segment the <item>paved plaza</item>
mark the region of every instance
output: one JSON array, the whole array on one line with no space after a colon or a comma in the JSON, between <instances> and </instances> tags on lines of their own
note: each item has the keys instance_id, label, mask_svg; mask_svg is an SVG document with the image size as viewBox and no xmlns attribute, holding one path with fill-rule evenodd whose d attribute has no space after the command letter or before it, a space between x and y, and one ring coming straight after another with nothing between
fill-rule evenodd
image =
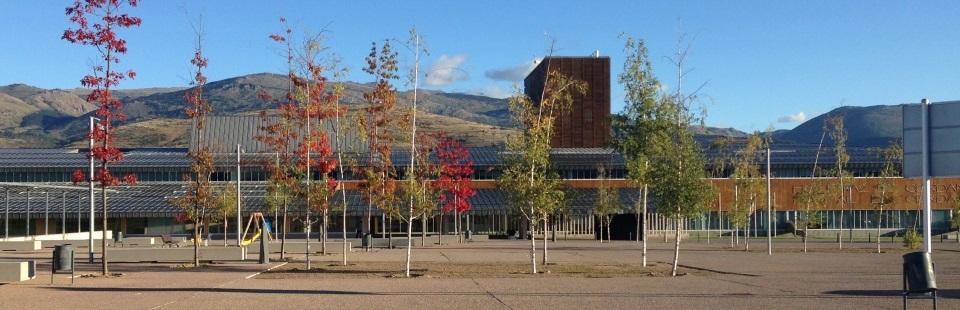
<instances>
[{"instance_id":1,"label":"paved plaza","mask_svg":"<svg viewBox=\"0 0 960 310\"><path fill-rule=\"evenodd\" d=\"M32 253L0 252L0 261L40 257L39 274L35 280L0 286L0 309L219 309L240 308L333 309L406 308L451 309L777 309L887 309L901 308L901 255L906 252L898 244L884 243L885 254L870 253L871 243L844 244L847 249L838 251L834 242L812 242L810 253L799 253L800 242L792 240L777 240L774 256L767 256L765 239L751 239L751 252L730 250L728 238L711 242L684 242L680 260L682 276L673 278L663 275L672 256L672 243L650 241L649 268L639 267L641 252L636 242L624 241L601 244L595 241L560 241L548 244L552 265L539 267L551 273L536 275L524 274L530 242L500 240L415 248L413 269L417 278L401 278L405 251L401 248L351 252L349 267L339 267L341 255L314 256L314 267L322 270L309 273L300 272L303 256L292 256L293 261L260 265L252 261L233 263L210 263L199 271L174 264L112 264L112 271L123 274L114 278L80 277L73 286L68 275L56 275L54 285L49 285L49 251ZM960 309L960 243L936 242L934 255L942 309ZM576 269L591 266L619 268L613 273L589 269L577 274ZM78 264L79 274L93 274L99 265ZM911 308L923 309L931 306L928 300L911 300ZM482 272L499 265L510 272ZM471 266L480 268L481 272L461 272ZM83 248L77 257L85 257Z\"/></svg>"}]
</instances>

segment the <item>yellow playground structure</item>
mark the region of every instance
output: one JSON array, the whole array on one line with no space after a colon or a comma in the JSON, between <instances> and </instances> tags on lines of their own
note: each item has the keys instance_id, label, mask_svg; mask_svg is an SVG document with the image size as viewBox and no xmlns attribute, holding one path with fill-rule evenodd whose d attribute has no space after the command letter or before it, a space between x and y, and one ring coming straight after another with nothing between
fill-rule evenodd
<instances>
[{"instance_id":1,"label":"yellow playground structure","mask_svg":"<svg viewBox=\"0 0 960 310\"><path fill-rule=\"evenodd\" d=\"M247 246L249 245L265 234L269 241L274 239L270 233L270 225L262 214L258 212L251 215L245 228L242 236L241 243L242 246ZM246 237L251 227L255 222L259 225L254 225L254 229L257 231L248 239Z\"/></svg>"}]
</instances>

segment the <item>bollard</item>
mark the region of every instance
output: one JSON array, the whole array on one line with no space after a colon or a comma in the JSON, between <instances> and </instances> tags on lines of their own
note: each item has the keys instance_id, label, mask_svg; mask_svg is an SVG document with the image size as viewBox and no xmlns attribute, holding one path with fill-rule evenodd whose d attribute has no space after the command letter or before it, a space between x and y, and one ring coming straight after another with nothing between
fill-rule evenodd
<instances>
[{"instance_id":1,"label":"bollard","mask_svg":"<svg viewBox=\"0 0 960 310\"><path fill-rule=\"evenodd\" d=\"M259 258L258 262L261 264L268 264L269 262L269 247L266 236L261 236L260 241L260 249Z\"/></svg>"}]
</instances>

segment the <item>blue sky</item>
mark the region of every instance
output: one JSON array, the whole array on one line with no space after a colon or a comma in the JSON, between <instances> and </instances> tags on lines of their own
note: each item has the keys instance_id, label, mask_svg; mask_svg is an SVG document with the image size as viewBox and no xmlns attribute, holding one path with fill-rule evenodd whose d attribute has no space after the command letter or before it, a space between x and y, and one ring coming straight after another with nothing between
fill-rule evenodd
<instances>
[{"instance_id":1,"label":"blue sky","mask_svg":"<svg viewBox=\"0 0 960 310\"><path fill-rule=\"evenodd\" d=\"M927 98L935 101L960 99L960 3L947 1L661 1L190 1L146 1L130 12L145 19L141 28L121 33L128 39L130 51L122 60L122 67L137 70L137 80L124 82L123 88L186 85L194 38L188 20L202 14L206 37L206 52L210 60L208 75L212 80L259 72L283 72L285 67L278 48L267 36L280 30L279 17L284 15L300 33L326 31L327 45L351 70L348 80L366 82L371 79L359 69L372 41L388 38L405 40L410 26L416 26L428 42L431 55L424 60L425 68L434 68L430 89L501 96L509 93L516 82L509 80L547 52L548 36L556 39L559 55L590 55L595 49L613 58L612 71L619 74L623 58L621 32L646 40L658 76L669 90L676 84L675 70L665 57L672 54L681 31L694 38L688 60L690 72L684 85L705 85L700 98L708 112L707 125L753 130L794 127L800 119L813 117L841 105L897 104ZM62 10L73 1L1 1L0 10L0 85L22 83L51 88L76 88L93 58L92 49L68 44L59 37L69 24ZM623 106L620 86L613 82L613 111L619 111Z\"/></svg>"}]
</instances>

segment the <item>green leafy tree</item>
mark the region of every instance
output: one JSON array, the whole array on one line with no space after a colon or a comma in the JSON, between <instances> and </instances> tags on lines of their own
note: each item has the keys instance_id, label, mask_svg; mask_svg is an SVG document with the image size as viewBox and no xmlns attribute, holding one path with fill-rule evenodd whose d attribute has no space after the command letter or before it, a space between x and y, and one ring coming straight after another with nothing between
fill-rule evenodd
<instances>
[{"instance_id":1,"label":"green leafy tree","mask_svg":"<svg viewBox=\"0 0 960 310\"><path fill-rule=\"evenodd\" d=\"M531 239L530 253L532 273L537 273L536 264L536 244L535 231L537 224L546 216L552 213L561 206L564 196L562 181L557 174L552 172L550 160L550 143L557 117L570 108L575 97L586 93L587 86L585 82L570 78L559 72L550 68L551 59L546 58L546 80L539 102L535 102L529 97L519 93L509 99L509 107L514 120L519 126L520 134L509 137L506 151L503 155L505 167L498 181L498 186L504 193L509 204L526 219L530 229Z\"/></svg>"},{"instance_id":2,"label":"green leafy tree","mask_svg":"<svg viewBox=\"0 0 960 310\"><path fill-rule=\"evenodd\" d=\"M649 158L653 152L652 143L657 135L662 133L670 127L674 120L662 105L659 81L655 77L644 41L624 35L625 39L624 48L626 55L623 70L618 77L618 81L625 89L625 108L612 121L616 135L612 145L625 156L629 179L641 189L635 206L638 222L637 230L638 242L642 242L642 264L646 266L646 256L647 206L648 186L651 182L648 175L649 165Z\"/></svg>"},{"instance_id":3,"label":"green leafy tree","mask_svg":"<svg viewBox=\"0 0 960 310\"><path fill-rule=\"evenodd\" d=\"M845 203L844 197L847 187L853 186L853 180L852 176L846 169L846 165L849 161L850 157L846 150L847 133L844 127L844 116L839 114L828 117L824 123L824 130L834 143L835 161L832 173L836 179L837 185L832 192L834 197L836 197L840 207L838 242L841 250L843 246L842 232L844 223Z\"/></svg>"},{"instance_id":4,"label":"green leafy tree","mask_svg":"<svg viewBox=\"0 0 960 310\"><path fill-rule=\"evenodd\" d=\"M215 206L216 213L216 218L221 221L224 234L224 247L228 247L226 233L228 230L228 217L236 216L237 212L237 205L239 197L235 185L230 184L226 184L220 190L216 197Z\"/></svg>"},{"instance_id":5,"label":"green leafy tree","mask_svg":"<svg viewBox=\"0 0 960 310\"><path fill-rule=\"evenodd\" d=\"M826 202L826 193L824 189L823 179L815 178L812 184L801 188L793 197L797 204L801 206L800 215L797 220L796 227L802 228L803 250L805 254L807 251L807 242L809 234L809 229L819 227L821 222L821 211Z\"/></svg>"},{"instance_id":6,"label":"green leafy tree","mask_svg":"<svg viewBox=\"0 0 960 310\"><path fill-rule=\"evenodd\" d=\"M671 112L676 114L679 125L671 126L665 134L659 135L653 139L654 150L649 173L652 180L656 180L652 192L658 203L656 207L658 212L674 219L679 224L684 218L696 218L702 215L712 200L713 194L712 186L706 181L705 160L688 126L691 117L673 98L665 97L668 107L674 107ZM677 225L675 231L674 258L673 262L672 275L676 276L679 257L681 226Z\"/></svg>"},{"instance_id":7,"label":"green leafy tree","mask_svg":"<svg viewBox=\"0 0 960 310\"><path fill-rule=\"evenodd\" d=\"M611 241L610 230L610 224L612 223L613 215L620 213L624 207L620 201L618 190L610 188L607 182L607 175L604 166L598 166L599 183L597 200L594 207L594 212L600 221L600 242L603 242L604 225L606 228L607 241Z\"/></svg>"},{"instance_id":8,"label":"green leafy tree","mask_svg":"<svg viewBox=\"0 0 960 310\"><path fill-rule=\"evenodd\" d=\"M900 175L898 164L902 162L903 154L902 149L899 142L893 142L888 147L878 151L878 155L880 155L884 162L883 168L881 171L879 180L871 195L871 202L875 207L877 211L877 253L881 253L880 240L881 230L883 218L884 207L895 203L896 198L900 195L894 181Z\"/></svg>"},{"instance_id":9,"label":"green leafy tree","mask_svg":"<svg viewBox=\"0 0 960 310\"><path fill-rule=\"evenodd\" d=\"M754 133L748 137L745 145L741 150L735 164L733 177L735 181L737 193L732 211L730 217L732 224L739 229L743 229L745 233L745 250L749 251L749 241L750 225L749 221L756 211L758 205L763 205L766 201L766 186L760 168L759 160L761 151L766 147L763 139L759 133Z\"/></svg>"}]
</instances>

